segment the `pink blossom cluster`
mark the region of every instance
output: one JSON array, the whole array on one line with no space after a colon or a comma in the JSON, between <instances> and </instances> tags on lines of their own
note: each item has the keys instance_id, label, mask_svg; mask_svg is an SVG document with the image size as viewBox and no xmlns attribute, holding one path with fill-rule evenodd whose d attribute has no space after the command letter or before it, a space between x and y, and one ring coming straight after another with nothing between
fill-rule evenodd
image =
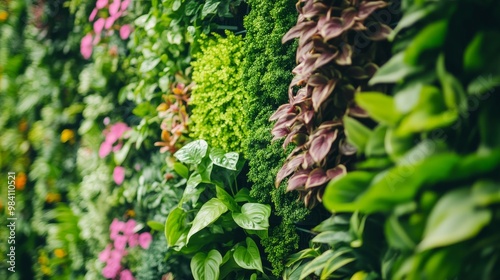
<instances>
[{"instance_id":1,"label":"pink blossom cluster","mask_svg":"<svg viewBox=\"0 0 500 280\"><path fill-rule=\"evenodd\" d=\"M113 34L114 30L119 28L119 35L124 40L130 36L131 32L131 26L127 24L120 26L115 24L117 20L125 14L131 0L97 0L96 5L89 17L89 21L93 23L93 32L87 33L82 39L80 49L82 55L85 59L89 59L92 55L93 47L98 44L103 36L109 36ZM108 16L104 17L98 17L104 14Z\"/></svg>"},{"instance_id":2,"label":"pink blossom cluster","mask_svg":"<svg viewBox=\"0 0 500 280\"><path fill-rule=\"evenodd\" d=\"M113 244L109 244L99 255L99 260L106 263L106 264L102 271L103 276L108 279L114 279L116 278L122 280L135 280L135 279L132 273L129 269L125 269L122 265L122 258L128 254L127 247L132 248L139 246L144 249L148 249L152 241L152 237L150 233L146 232L139 234L134 231L136 224L135 220L131 219L126 222L118 221L115 217L110 226L110 238L113 242Z\"/></svg>"},{"instance_id":3,"label":"pink blossom cluster","mask_svg":"<svg viewBox=\"0 0 500 280\"><path fill-rule=\"evenodd\" d=\"M99 151L99 155L102 159L112 152L118 152L122 147L122 138L124 135L124 133L131 129L128 125L122 122L119 122L112 125L103 132L105 137L105 141L101 145ZM121 185L125 178L125 168L121 166L115 166L113 173L113 178L116 184Z\"/></svg>"}]
</instances>

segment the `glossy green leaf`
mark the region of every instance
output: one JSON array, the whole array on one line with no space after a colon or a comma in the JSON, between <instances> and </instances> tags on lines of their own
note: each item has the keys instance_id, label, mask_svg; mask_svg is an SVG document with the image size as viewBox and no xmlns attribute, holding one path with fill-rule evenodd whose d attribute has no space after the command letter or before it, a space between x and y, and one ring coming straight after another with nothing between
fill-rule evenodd
<instances>
[{"instance_id":1,"label":"glossy green leaf","mask_svg":"<svg viewBox=\"0 0 500 280\"><path fill-rule=\"evenodd\" d=\"M221 149L216 148L212 148L210 151L209 156L213 163L216 165L232 170L237 170L237 165L239 157L239 153L233 152L226 153Z\"/></svg>"},{"instance_id":2,"label":"glossy green leaf","mask_svg":"<svg viewBox=\"0 0 500 280\"><path fill-rule=\"evenodd\" d=\"M300 276L300 279L304 279L311 274L316 272L319 271L319 272L325 267L327 260L331 258L335 253L332 249L325 251L323 254L309 262L303 269Z\"/></svg>"},{"instance_id":3,"label":"glossy green leaf","mask_svg":"<svg viewBox=\"0 0 500 280\"><path fill-rule=\"evenodd\" d=\"M426 5L426 6L411 10L404 13L402 18L399 21L397 25L393 30L389 36L388 38L391 42L399 32L404 29L412 26L419 21L420 21L430 14L431 14L431 12L435 10L435 5L432 4L434 3L430 3Z\"/></svg>"},{"instance_id":4,"label":"glossy green leaf","mask_svg":"<svg viewBox=\"0 0 500 280\"><path fill-rule=\"evenodd\" d=\"M191 165L195 165L200 164L202 160L205 156L208 148L208 144L203 140L196 140L189 143L177 151L174 155L177 159L185 164Z\"/></svg>"},{"instance_id":5,"label":"glossy green leaf","mask_svg":"<svg viewBox=\"0 0 500 280\"><path fill-rule=\"evenodd\" d=\"M246 247L242 246L238 246L234 252L233 258L237 264L241 267L245 269L253 270L257 270L263 273L262 263L260 255L259 249L256 244L251 238L247 237L246 240Z\"/></svg>"},{"instance_id":6,"label":"glossy green leaf","mask_svg":"<svg viewBox=\"0 0 500 280\"><path fill-rule=\"evenodd\" d=\"M468 110L467 105L467 99L465 91L461 83L451 74L446 71L445 64L445 60L444 55L440 55L437 64L437 73L442 87L443 95L446 106L448 109L459 110L460 112L464 112Z\"/></svg>"},{"instance_id":7,"label":"glossy green leaf","mask_svg":"<svg viewBox=\"0 0 500 280\"><path fill-rule=\"evenodd\" d=\"M482 206L482 207L491 205L492 204L500 204L500 182L496 182L491 180L480 180L473 185L472 190L472 195L475 205Z\"/></svg>"},{"instance_id":8,"label":"glossy green leaf","mask_svg":"<svg viewBox=\"0 0 500 280\"><path fill-rule=\"evenodd\" d=\"M186 166L181 163L177 162L175 162L173 166L175 172L181 176L182 177L188 179L189 177L189 170Z\"/></svg>"},{"instance_id":9,"label":"glossy green leaf","mask_svg":"<svg viewBox=\"0 0 500 280\"><path fill-rule=\"evenodd\" d=\"M332 212L353 212L357 210L355 204L353 203L360 194L366 190L375 174L369 172L359 171L353 171L338 179L332 181L328 184L323 197L323 202L325 207Z\"/></svg>"},{"instance_id":10,"label":"glossy green leaf","mask_svg":"<svg viewBox=\"0 0 500 280\"><path fill-rule=\"evenodd\" d=\"M387 127L382 125L378 125L372 132L366 144L365 153L367 157L378 157L386 155L385 146L385 136L387 132Z\"/></svg>"},{"instance_id":11,"label":"glossy green leaf","mask_svg":"<svg viewBox=\"0 0 500 280\"><path fill-rule=\"evenodd\" d=\"M355 119L347 116L345 116L343 120L344 120L344 127L348 142L355 146L359 153L363 153L372 131Z\"/></svg>"},{"instance_id":12,"label":"glossy green leaf","mask_svg":"<svg viewBox=\"0 0 500 280\"><path fill-rule=\"evenodd\" d=\"M216 195L219 200L226 205L226 206L230 211L234 212L238 212L240 211L240 207L239 206L236 202L231 196L230 194L225 191L222 187L218 186L216 186Z\"/></svg>"},{"instance_id":13,"label":"glossy green leaf","mask_svg":"<svg viewBox=\"0 0 500 280\"><path fill-rule=\"evenodd\" d=\"M394 161L398 161L402 157L409 151L414 147L415 142L417 138L412 135L407 135L403 136L399 135L395 132L395 129L389 128L386 133L385 140L385 149L390 158Z\"/></svg>"},{"instance_id":14,"label":"glossy green leaf","mask_svg":"<svg viewBox=\"0 0 500 280\"><path fill-rule=\"evenodd\" d=\"M356 103L362 108L374 119L383 124L392 126L396 124L400 119L402 115L396 109L393 98L385 94L376 92L364 92L356 94L355 99Z\"/></svg>"},{"instance_id":15,"label":"glossy green leaf","mask_svg":"<svg viewBox=\"0 0 500 280\"><path fill-rule=\"evenodd\" d=\"M399 221L397 216L391 215L387 220L385 224L385 234L388 242L391 247L396 249L403 250L413 250L416 246L415 242L411 238L404 227Z\"/></svg>"},{"instance_id":16,"label":"glossy green leaf","mask_svg":"<svg viewBox=\"0 0 500 280\"><path fill-rule=\"evenodd\" d=\"M321 243L328 244L334 247L333 245L339 243L345 243L349 244L353 239L353 238L349 232L343 231L325 231L327 232L322 232L315 236L311 241L315 243Z\"/></svg>"},{"instance_id":17,"label":"glossy green leaf","mask_svg":"<svg viewBox=\"0 0 500 280\"><path fill-rule=\"evenodd\" d=\"M147 220L147 224L151 229L162 232L163 231L165 230L165 224L152 220L148 221Z\"/></svg>"},{"instance_id":18,"label":"glossy green leaf","mask_svg":"<svg viewBox=\"0 0 500 280\"><path fill-rule=\"evenodd\" d=\"M401 81L408 76L417 73L422 70L414 66L407 65L404 61L405 54L406 53L402 52L395 55L378 70L377 71L374 76L370 79L369 84L372 85L384 83L397 83Z\"/></svg>"},{"instance_id":19,"label":"glossy green leaf","mask_svg":"<svg viewBox=\"0 0 500 280\"><path fill-rule=\"evenodd\" d=\"M186 187L183 193L183 195L180 204L186 203L186 202L190 201L193 205L197 202L200 195L204 190L206 188L200 187L198 189L198 187L202 181L201 175L199 173L195 172L189 178L186 184Z\"/></svg>"},{"instance_id":20,"label":"glossy green leaf","mask_svg":"<svg viewBox=\"0 0 500 280\"><path fill-rule=\"evenodd\" d=\"M197 253L192 259L190 265L193 276L195 280L210 280L219 279L220 269L220 265L222 262L222 256L218 251L214 249L207 253L201 252Z\"/></svg>"},{"instance_id":21,"label":"glossy green leaf","mask_svg":"<svg viewBox=\"0 0 500 280\"><path fill-rule=\"evenodd\" d=\"M186 212L181 208L176 208L170 212L167 218L165 225L165 234L168 246L171 247L176 245L181 235L185 232L187 227L186 218Z\"/></svg>"},{"instance_id":22,"label":"glossy green leaf","mask_svg":"<svg viewBox=\"0 0 500 280\"><path fill-rule=\"evenodd\" d=\"M202 19L209 15L218 13L217 12L218 7L221 3L221 1L219 0L207 0L204 5L202 9L201 16Z\"/></svg>"},{"instance_id":23,"label":"glossy green leaf","mask_svg":"<svg viewBox=\"0 0 500 280\"><path fill-rule=\"evenodd\" d=\"M223 202L216 198L212 198L204 204L196 215L192 223L192 227L190 229L187 236L187 243L193 235L206 227L214 222L224 213L228 211L228 209Z\"/></svg>"},{"instance_id":24,"label":"glossy green leaf","mask_svg":"<svg viewBox=\"0 0 500 280\"><path fill-rule=\"evenodd\" d=\"M258 203L245 203L241 208L241 213L233 212L232 216L235 222L242 228L250 230L264 230L268 229L269 225L269 219L271 212L271 208L270 206Z\"/></svg>"},{"instance_id":25,"label":"glossy green leaf","mask_svg":"<svg viewBox=\"0 0 500 280\"><path fill-rule=\"evenodd\" d=\"M356 258L350 258L343 256L349 253L351 251L348 249L338 249L340 250L335 250L334 255L332 256L327 260L325 265L321 273L320 279L323 280L330 279L330 277L333 273L352 262L356 261Z\"/></svg>"},{"instance_id":26,"label":"glossy green leaf","mask_svg":"<svg viewBox=\"0 0 500 280\"><path fill-rule=\"evenodd\" d=\"M472 197L470 189L458 189L449 192L442 197L437 203L429 216L425 230L422 242L418 245L418 249L422 251L453 244L469 239L477 235L481 230L485 226L490 222L492 215L491 210L477 208Z\"/></svg>"},{"instance_id":27,"label":"glossy green leaf","mask_svg":"<svg viewBox=\"0 0 500 280\"><path fill-rule=\"evenodd\" d=\"M448 25L448 20L441 20L427 25L423 30L419 32L417 36L412 40L410 44L405 51L404 61L410 65L418 65L419 61L420 63L423 55L431 51L436 50L442 46L446 37Z\"/></svg>"}]
</instances>

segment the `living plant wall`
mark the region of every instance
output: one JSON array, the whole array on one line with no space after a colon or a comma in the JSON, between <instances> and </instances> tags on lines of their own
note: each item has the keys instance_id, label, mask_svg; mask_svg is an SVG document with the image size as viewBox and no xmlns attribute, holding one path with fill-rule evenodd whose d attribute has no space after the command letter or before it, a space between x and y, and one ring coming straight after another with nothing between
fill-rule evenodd
<instances>
[{"instance_id":1,"label":"living plant wall","mask_svg":"<svg viewBox=\"0 0 500 280\"><path fill-rule=\"evenodd\" d=\"M498 279L500 275L499 221L500 189L500 115L494 107L498 102L500 48L500 5L495 1L324 0L274 1L252 0L68 0L46 1L0 0L0 168L2 172L0 279L353 279Z\"/></svg>"}]
</instances>

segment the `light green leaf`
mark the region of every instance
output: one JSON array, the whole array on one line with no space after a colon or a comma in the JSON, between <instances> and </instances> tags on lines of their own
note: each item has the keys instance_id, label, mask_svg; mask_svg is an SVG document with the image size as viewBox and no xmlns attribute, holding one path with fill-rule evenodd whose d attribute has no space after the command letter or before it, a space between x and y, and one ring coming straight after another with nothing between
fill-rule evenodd
<instances>
[{"instance_id":1,"label":"light green leaf","mask_svg":"<svg viewBox=\"0 0 500 280\"><path fill-rule=\"evenodd\" d=\"M170 247L175 246L181 235L185 232L187 227L186 218L186 212L181 208L176 208L170 212L167 218L165 225L165 234L167 241L167 245Z\"/></svg>"},{"instance_id":2,"label":"light green leaf","mask_svg":"<svg viewBox=\"0 0 500 280\"><path fill-rule=\"evenodd\" d=\"M160 232L165 230L165 224L152 220L151 220L147 222L147 225L152 229Z\"/></svg>"},{"instance_id":3,"label":"light green leaf","mask_svg":"<svg viewBox=\"0 0 500 280\"><path fill-rule=\"evenodd\" d=\"M211 14L215 14L217 13L217 9L221 2L220 0L207 0L204 5L202 9L201 17L202 19Z\"/></svg>"},{"instance_id":4,"label":"light green leaf","mask_svg":"<svg viewBox=\"0 0 500 280\"><path fill-rule=\"evenodd\" d=\"M444 42L448 30L448 21L445 19L440 21L434 22L428 25L421 31L418 34L411 42L410 45L406 48L405 53L404 61L410 65L418 65L424 53L440 48Z\"/></svg>"},{"instance_id":5,"label":"light green leaf","mask_svg":"<svg viewBox=\"0 0 500 280\"><path fill-rule=\"evenodd\" d=\"M351 250L347 248L342 248L338 250L335 250L333 255L327 260L325 265L321 273L320 279L323 280L330 279L329 277L336 271L346 265L356 260L355 258L349 258L345 257L346 253L348 255Z\"/></svg>"},{"instance_id":6,"label":"light green leaf","mask_svg":"<svg viewBox=\"0 0 500 280\"><path fill-rule=\"evenodd\" d=\"M174 155L177 159L185 164L197 165L200 164L202 160L205 156L207 152L208 146L207 142L203 140L197 140L187 144L177 151Z\"/></svg>"},{"instance_id":7,"label":"light green leaf","mask_svg":"<svg viewBox=\"0 0 500 280\"><path fill-rule=\"evenodd\" d=\"M181 176L182 177L188 179L189 175L189 170L186 166L181 163L177 162L175 162L173 166L175 172Z\"/></svg>"},{"instance_id":8,"label":"light green leaf","mask_svg":"<svg viewBox=\"0 0 500 280\"><path fill-rule=\"evenodd\" d=\"M363 92L355 95L355 99L357 104L362 108L367 111L370 116L381 123L392 126L396 125L401 118L402 114L398 111L396 109L393 98L385 94L376 92Z\"/></svg>"},{"instance_id":9,"label":"light green leaf","mask_svg":"<svg viewBox=\"0 0 500 280\"><path fill-rule=\"evenodd\" d=\"M378 157L386 155L385 144L385 136L387 132L387 127L382 125L378 125L372 132L366 144L366 146L365 153L367 157Z\"/></svg>"},{"instance_id":10,"label":"light green leaf","mask_svg":"<svg viewBox=\"0 0 500 280\"><path fill-rule=\"evenodd\" d=\"M368 85L372 85L384 83L397 83L401 81L408 76L416 73L422 71L421 69L414 66L408 66L404 61L405 52L400 52L394 56L380 68L370 80Z\"/></svg>"},{"instance_id":11,"label":"light green leaf","mask_svg":"<svg viewBox=\"0 0 500 280\"><path fill-rule=\"evenodd\" d=\"M214 164L231 170L237 170L237 165L239 157L239 154L235 152L226 153L221 149L216 148L212 148L209 155L210 158Z\"/></svg>"},{"instance_id":12,"label":"light green leaf","mask_svg":"<svg viewBox=\"0 0 500 280\"><path fill-rule=\"evenodd\" d=\"M322 232L315 236L312 240L312 242L317 243L322 243L332 245L340 243L345 243L349 244L353 239L353 238L349 232L343 231L335 232L337 231L325 231L327 232Z\"/></svg>"},{"instance_id":13,"label":"light green leaf","mask_svg":"<svg viewBox=\"0 0 500 280\"><path fill-rule=\"evenodd\" d=\"M269 219L271 212L271 208L270 206L258 203L245 203L241 208L241 213L232 212L232 216L235 222L242 228L250 230L264 230L268 229L269 225Z\"/></svg>"},{"instance_id":14,"label":"light green leaf","mask_svg":"<svg viewBox=\"0 0 500 280\"><path fill-rule=\"evenodd\" d=\"M496 182L489 180L480 180L473 185L472 192L473 199L475 204L479 206L488 206L492 204L500 204L500 184Z\"/></svg>"},{"instance_id":15,"label":"light green leaf","mask_svg":"<svg viewBox=\"0 0 500 280\"><path fill-rule=\"evenodd\" d=\"M242 246L238 246L235 251L233 257L236 263L241 267L245 269L253 270L257 270L263 272L261 259L259 250L255 242L251 238L247 237L246 242L247 247Z\"/></svg>"},{"instance_id":16,"label":"light green leaf","mask_svg":"<svg viewBox=\"0 0 500 280\"><path fill-rule=\"evenodd\" d=\"M443 196L437 203L429 216L422 241L417 248L421 251L428 250L434 248L451 245L471 238L477 235L481 230L485 226L490 222L492 215L491 210L477 208L471 195L470 189L460 189L451 191Z\"/></svg>"},{"instance_id":17,"label":"light green leaf","mask_svg":"<svg viewBox=\"0 0 500 280\"><path fill-rule=\"evenodd\" d=\"M206 227L217 220L222 214L228 211L228 209L223 202L216 198L212 198L203 205L195 217L192 223L192 226L187 236L187 243L193 235Z\"/></svg>"},{"instance_id":18,"label":"light green leaf","mask_svg":"<svg viewBox=\"0 0 500 280\"><path fill-rule=\"evenodd\" d=\"M239 206L231 196L230 194L225 191L222 187L218 186L216 186L216 195L219 200L224 203L229 210L233 212L238 212L240 211L240 207Z\"/></svg>"},{"instance_id":19,"label":"light green leaf","mask_svg":"<svg viewBox=\"0 0 500 280\"><path fill-rule=\"evenodd\" d=\"M357 210L354 203L357 197L366 190L375 175L374 173L361 171L353 171L338 179L332 181L328 184L323 197L323 204L330 212L353 212Z\"/></svg>"},{"instance_id":20,"label":"light green leaf","mask_svg":"<svg viewBox=\"0 0 500 280\"><path fill-rule=\"evenodd\" d=\"M347 137L347 141L357 148L359 153L363 153L367 143L371 135L372 131L355 119L347 116L345 116L343 120L344 124L345 132Z\"/></svg>"},{"instance_id":21,"label":"light green leaf","mask_svg":"<svg viewBox=\"0 0 500 280\"><path fill-rule=\"evenodd\" d=\"M218 251L214 249L207 254L203 252L197 253L192 259L190 265L193 276L195 280L210 280L219 279L220 269L220 265L222 262L222 256Z\"/></svg>"},{"instance_id":22,"label":"light green leaf","mask_svg":"<svg viewBox=\"0 0 500 280\"><path fill-rule=\"evenodd\" d=\"M186 187L183 193L183 195L180 204L187 203L185 202L191 201L193 205L196 204L197 201L200 195L204 190L205 188L199 187L201 188L197 188L197 187L202 181L201 175L199 173L195 172L189 178L186 184Z\"/></svg>"},{"instance_id":23,"label":"light green leaf","mask_svg":"<svg viewBox=\"0 0 500 280\"><path fill-rule=\"evenodd\" d=\"M325 266L328 259L329 259L334 255L334 251L332 249L325 251L323 254L309 262L303 269L300 276L300 279L303 279L310 275L310 274L318 272L318 275Z\"/></svg>"}]
</instances>

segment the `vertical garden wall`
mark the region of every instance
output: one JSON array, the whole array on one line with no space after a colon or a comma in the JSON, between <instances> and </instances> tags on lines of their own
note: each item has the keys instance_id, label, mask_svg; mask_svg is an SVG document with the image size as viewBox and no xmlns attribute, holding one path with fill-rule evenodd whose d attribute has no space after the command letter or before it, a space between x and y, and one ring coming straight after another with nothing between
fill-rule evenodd
<instances>
[{"instance_id":1,"label":"vertical garden wall","mask_svg":"<svg viewBox=\"0 0 500 280\"><path fill-rule=\"evenodd\" d=\"M498 279L500 275L500 174L500 116L498 110L500 27L500 4L493 0L420 1L394 0L265 1L261 0L69 0L47 1L0 0L0 167L2 174L0 205L0 279L230 279Z\"/></svg>"}]
</instances>

